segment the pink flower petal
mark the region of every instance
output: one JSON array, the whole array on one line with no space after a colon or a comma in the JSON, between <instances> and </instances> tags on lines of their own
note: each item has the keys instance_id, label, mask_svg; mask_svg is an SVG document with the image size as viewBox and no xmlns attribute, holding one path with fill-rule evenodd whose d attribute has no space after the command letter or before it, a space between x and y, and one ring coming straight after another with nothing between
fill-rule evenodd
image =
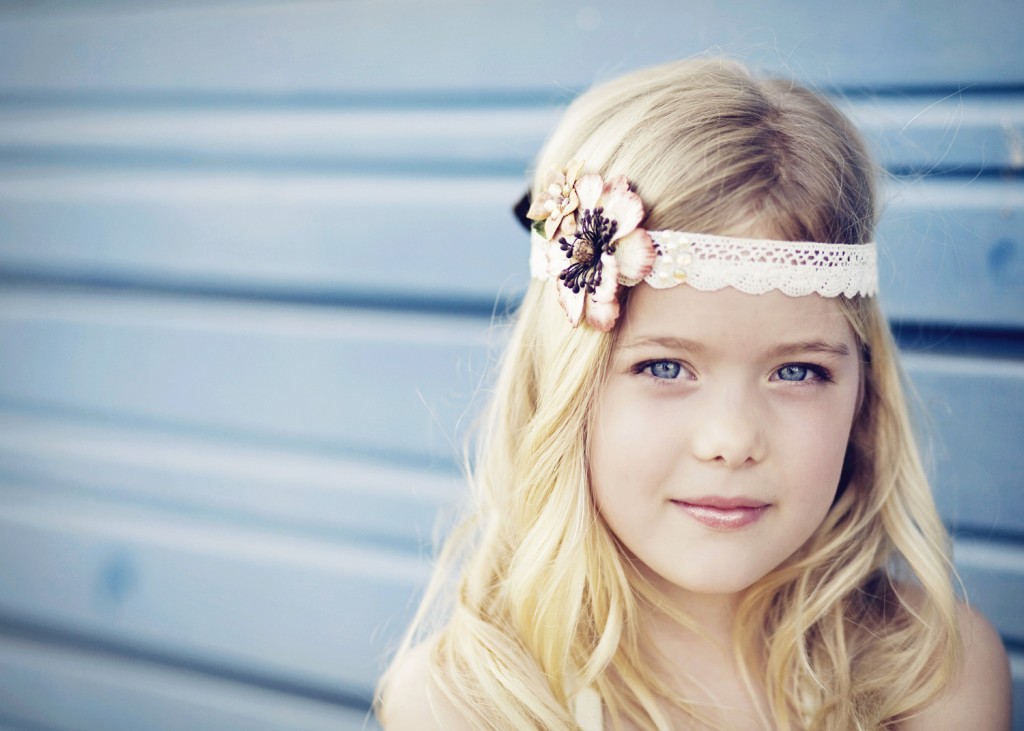
<instances>
[{"instance_id":1,"label":"pink flower petal","mask_svg":"<svg viewBox=\"0 0 1024 731\"><path fill-rule=\"evenodd\" d=\"M564 214L568 214L577 210L579 206L579 199L575 188L571 188L568 199L562 210Z\"/></svg>"},{"instance_id":2,"label":"pink flower petal","mask_svg":"<svg viewBox=\"0 0 1024 731\"><path fill-rule=\"evenodd\" d=\"M591 295L591 299L596 302L602 303L606 303L616 299L618 288L618 276L619 268L615 256L607 254L603 254L601 258L602 271L601 274L601 284L597 286L595 292Z\"/></svg>"},{"instance_id":3,"label":"pink flower petal","mask_svg":"<svg viewBox=\"0 0 1024 731\"><path fill-rule=\"evenodd\" d=\"M616 250L614 255L618 266L618 282L628 286L633 286L649 274L653 266L656 256L656 251L652 240L645 229L636 229L624 237L617 240L615 244Z\"/></svg>"},{"instance_id":4,"label":"pink flower petal","mask_svg":"<svg viewBox=\"0 0 1024 731\"><path fill-rule=\"evenodd\" d=\"M600 199L599 205L603 207L605 217L615 220L618 224L615 239L628 235L640 224L644 216L644 211L641 199L635 192L629 191L625 177L620 176L606 185Z\"/></svg>"},{"instance_id":5,"label":"pink flower petal","mask_svg":"<svg viewBox=\"0 0 1024 731\"><path fill-rule=\"evenodd\" d=\"M620 196L630 193L629 180L623 175L619 175L606 181L604 188L604 193L616 196Z\"/></svg>"},{"instance_id":6,"label":"pink flower petal","mask_svg":"<svg viewBox=\"0 0 1024 731\"><path fill-rule=\"evenodd\" d=\"M590 174L582 177L576 184L575 189L578 196L579 207L584 210L597 208L598 200L601 196L604 185L600 176L595 174Z\"/></svg>"},{"instance_id":7,"label":"pink flower petal","mask_svg":"<svg viewBox=\"0 0 1024 731\"><path fill-rule=\"evenodd\" d=\"M557 289L559 302L563 309L572 327L576 328L581 321L586 301L586 292L581 290L579 293L575 293L570 289L566 287L561 281L556 279L553 284Z\"/></svg>"},{"instance_id":8,"label":"pink flower petal","mask_svg":"<svg viewBox=\"0 0 1024 731\"><path fill-rule=\"evenodd\" d=\"M547 264L547 271L549 276L557 279L560 273L570 265L571 259L566 256L566 254L557 243L550 240L546 250Z\"/></svg>"},{"instance_id":9,"label":"pink flower petal","mask_svg":"<svg viewBox=\"0 0 1024 731\"><path fill-rule=\"evenodd\" d=\"M526 216L532 220L542 220L546 218L550 215L550 211L546 208L546 203L549 199L542 195L536 199L531 201L531 204Z\"/></svg>"},{"instance_id":10,"label":"pink flower petal","mask_svg":"<svg viewBox=\"0 0 1024 731\"><path fill-rule=\"evenodd\" d=\"M555 236L564 217L559 213L552 213L545 221L544 227L545 235L548 240L552 240Z\"/></svg>"},{"instance_id":11,"label":"pink flower petal","mask_svg":"<svg viewBox=\"0 0 1024 731\"><path fill-rule=\"evenodd\" d=\"M569 185L573 185L579 176L583 166L583 162L576 160L570 160L565 168L564 175L566 181Z\"/></svg>"},{"instance_id":12,"label":"pink flower petal","mask_svg":"<svg viewBox=\"0 0 1024 731\"><path fill-rule=\"evenodd\" d=\"M588 301L586 309L586 320L590 325L603 332L607 332L611 330L619 316L620 307L617 297L608 302L600 302Z\"/></svg>"}]
</instances>

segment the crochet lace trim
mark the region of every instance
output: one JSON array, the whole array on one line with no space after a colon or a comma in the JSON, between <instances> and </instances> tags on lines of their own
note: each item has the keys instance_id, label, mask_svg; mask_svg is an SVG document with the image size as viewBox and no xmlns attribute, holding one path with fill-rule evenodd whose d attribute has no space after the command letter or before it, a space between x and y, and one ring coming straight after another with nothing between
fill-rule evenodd
<instances>
[{"instance_id":1,"label":"crochet lace trim","mask_svg":"<svg viewBox=\"0 0 1024 731\"><path fill-rule=\"evenodd\" d=\"M671 231L649 231L658 252L652 270L643 280L655 288L666 288L685 283L701 291L713 291L728 287L750 294L759 294L778 289L789 296L801 296L815 293L827 297L842 295L849 297L875 295L877 288L877 250L875 244L836 244L749 239Z\"/></svg>"}]
</instances>

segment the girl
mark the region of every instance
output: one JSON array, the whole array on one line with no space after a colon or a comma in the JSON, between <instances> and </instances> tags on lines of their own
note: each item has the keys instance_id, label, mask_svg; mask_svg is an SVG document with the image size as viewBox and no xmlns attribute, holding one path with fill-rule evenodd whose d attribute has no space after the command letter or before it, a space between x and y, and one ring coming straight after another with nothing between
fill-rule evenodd
<instances>
[{"instance_id":1,"label":"girl","mask_svg":"<svg viewBox=\"0 0 1024 731\"><path fill-rule=\"evenodd\" d=\"M532 193L532 283L519 310L479 445L469 516L450 534L413 629L381 684L378 713L388 731L435 729L1008 729L1009 679L1004 650L989 624L954 599L947 542L911 434L894 347L875 294L874 170L856 130L827 101L788 81L755 79L734 62L707 60L678 63L634 73L593 89L574 102L540 155Z\"/></svg>"}]
</instances>

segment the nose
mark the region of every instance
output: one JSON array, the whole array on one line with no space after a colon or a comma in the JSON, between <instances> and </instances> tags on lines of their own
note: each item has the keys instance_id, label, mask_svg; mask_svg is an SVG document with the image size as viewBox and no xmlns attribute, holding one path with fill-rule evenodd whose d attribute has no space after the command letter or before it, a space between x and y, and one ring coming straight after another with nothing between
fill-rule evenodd
<instances>
[{"instance_id":1,"label":"nose","mask_svg":"<svg viewBox=\"0 0 1024 731\"><path fill-rule=\"evenodd\" d=\"M696 415L692 446L693 455L700 461L722 464L732 469L761 462L766 455L767 445L764 432L765 416L756 396L739 389L722 388L715 391L710 390L702 395L700 413Z\"/></svg>"}]
</instances>

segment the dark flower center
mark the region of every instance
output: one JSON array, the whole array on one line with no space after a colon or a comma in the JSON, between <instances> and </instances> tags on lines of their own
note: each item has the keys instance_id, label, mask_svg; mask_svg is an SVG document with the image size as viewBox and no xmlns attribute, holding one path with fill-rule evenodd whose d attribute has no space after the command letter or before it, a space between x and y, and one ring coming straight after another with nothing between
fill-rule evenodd
<instances>
[{"instance_id":1,"label":"dark flower center","mask_svg":"<svg viewBox=\"0 0 1024 731\"><path fill-rule=\"evenodd\" d=\"M617 222L603 216L603 207L584 210L577 223L577 232L571 242L564 237L559 238L559 245L571 262L559 275L564 285L576 294L583 290L591 294L595 292L602 280L603 267L601 257L605 253L614 254L615 248L611 241L617 230Z\"/></svg>"},{"instance_id":2,"label":"dark flower center","mask_svg":"<svg viewBox=\"0 0 1024 731\"><path fill-rule=\"evenodd\" d=\"M582 264L590 264L594 257L595 252L592 243L586 239L580 239L575 242L573 249L573 257Z\"/></svg>"}]
</instances>

